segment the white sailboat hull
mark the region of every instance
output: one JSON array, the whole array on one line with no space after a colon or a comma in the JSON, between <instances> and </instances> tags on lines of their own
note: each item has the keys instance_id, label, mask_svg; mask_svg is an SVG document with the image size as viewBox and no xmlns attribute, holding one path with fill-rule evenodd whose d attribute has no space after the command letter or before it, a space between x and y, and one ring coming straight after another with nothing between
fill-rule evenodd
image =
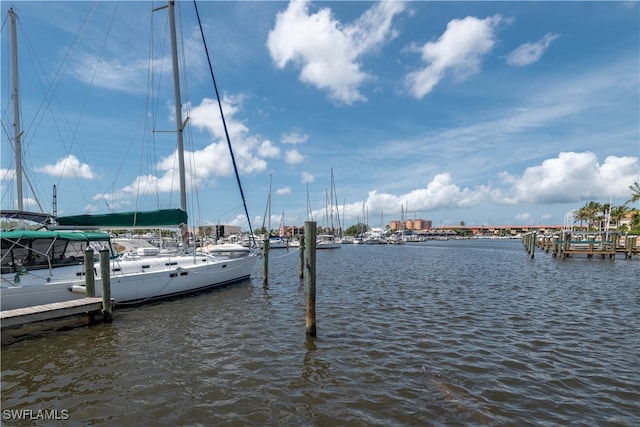
<instances>
[{"instance_id":1,"label":"white sailboat hull","mask_svg":"<svg viewBox=\"0 0 640 427\"><path fill-rule=\"evenodd\" d=\"M335 242L330 242L318 241L316 245L316 249L337 249L342 247L341 243Z\"/></svg>"},{"instance_id":2,"label":"white sailboat hull","mask_svg":"<svg viewBox=\"0 0 640 427\"><path fill-rule=\"evenodd\" d=\"M110 262L110 273L111 297L116 305L137 304L144 302L221 286L249 278L254 268L257 257L253 255L236 258L199 255L197 256L157 257L132 257L132 259L117 259ZM16 284L14 275L3 275L0 296L1 310L7 310L83 298L86 293L83 265L52 269L51 277L48 270L38 270L22 275ZM102 296L102 282L100 278L100 267L98 263L94 265L96 297ZM45 281L48 276L50 281Z\"/></svg>"}]
</instances>

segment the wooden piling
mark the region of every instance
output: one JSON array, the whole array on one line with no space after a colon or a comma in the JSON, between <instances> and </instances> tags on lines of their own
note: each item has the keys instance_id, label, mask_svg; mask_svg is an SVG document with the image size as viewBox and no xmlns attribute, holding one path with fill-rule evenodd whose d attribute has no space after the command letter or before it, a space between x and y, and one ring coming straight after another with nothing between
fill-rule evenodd
<instances>
[{"instance_id":1,"label":"wooden piling","mask_svg":"<svg viewBox=\"0 0 640 427\"><path fill-rule=\"evenodd\" d=\"M616 251L620 238L620 236L616 233L612 234L611 234L609 243L607 249L610 253L609 254L609 259L615 259Z\"/></svg>"},{"instance_id":2,"label":"wooden piling","mask_svg":"<svg viewBox=\"0 0 640 427\"><path fill-rule=\"evenodd\" d=\"M536 243L537 238L537 234L536 232L532 232L531 236L530 249L530 254L532 260L534 258Z\"/></svg>"},{"instance_id":3,"label":"wooden piling","mask_svg":"<svg viewBox=\"0 0 640 427\"><path fill-rule=\"evenodd\" d=\"M636 244L637 235L632 237L628 235L627 235L625 239L625 259L631 259L633 254L634 248Z\"/></svg>"},{"instance_id":4,"label":"wooden piling","mask_svg":"<svg viewBox=\"0 0 640 427\"><path fill-rule=\"evenodd\" d=\"M300 259L299 268L299 280L303 280L304 276L304 272L305 246L305 240L304 235L300 235L300 246L299 261Z\"/></svg>"},{"instance_id":5,"label":"wooden piling","mask_svg":"<svg viewBox=\"0 0 640 427\"><path fill-rule=\"evenodd\" d=\"M99 251L100 266L102 286L102 296L103 318L103 322L108 323L112 322L112 307L111 300L110 277L110 253L109 249L105 248Z\"/></svg>"},{"instance_id":6,"label":"wooden piling","mask_svg":"<svg viewBox=\"0 0 640 427\"><path fill-rule=\"evenodd\" d=\"M91 298L95 297L95 283L94 260L94 251L91 247L87 247L84 253L85 282L86 296Z\"/></svg>"},{"instance_id":7,"label":"wooden piling","mask_svg":"<svg viewBox=\"0 0 640 427\"><path fill-rule=\"evenodd\" d=\"M267 287L268 285L268 275L269 253L269 249L270 247L269 238L268 236L264 239L263 246L263 272L262 276L263 280L263 287Z\"/></svg>"},{"instance_id":8,"label":"wooden piling","mask_svg":"<svg viewBox=\"0 0 640 427\"><path fill-rule=\"evenodd\" d=\"M530 233L525 233L522 237L522 241L524 246L527 251L531 256L531 258L534 258L535 248L537 242L536 241L537 237L535 232L528 232Z\"/></svg>"},{"instance_id":9,"label":"wooden piling","mask_svg":"<svg viewBox=\"0 0 640 427\"><path fill-rule=\"evenodd\" d=\"M305 221L305 240L308 242L305 248L305 266L306 302L306 335L315 337L317 333L316 320L316 310L315 306L316 298L316 244L316 222L310 221Z\"/></svg>"}]
</instances>

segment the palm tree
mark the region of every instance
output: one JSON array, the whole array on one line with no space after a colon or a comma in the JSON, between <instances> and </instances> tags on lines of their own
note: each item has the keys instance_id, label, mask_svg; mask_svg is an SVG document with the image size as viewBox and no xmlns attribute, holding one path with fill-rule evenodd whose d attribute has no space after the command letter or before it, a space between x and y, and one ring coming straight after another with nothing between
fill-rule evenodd
<instances>
[{"instance_id":1,"label":"palm tree","mask_svg":"<svg viewBox=\"0 0 640 427\"><path fill-rule=\"evenodd\" d=\"M580 222L580 226L582 229L583 223L584 221L588 221L588 216L587 212L586 207L583 207L575 211L574 218L574 222Z\"/></svg>"},{"instance_id":2,"label":"palm tree","mask_svg":"<svg viewBox=\"0 0 640 427\"><path fill-rule=\"evenodd\" d=\"M635 202L640 200L640 183L638 182L634 182L634 184L628 187L631 190L632 194L631 199L626 203L635 203Z\"/></svg>"},{"instance_id":3,"label":"palm tree","mask_svg":"<svg viewBox=\"0 0 640 427\"><path fill-rule=\"evenodd\" d=\"M597 221L601 218L601 214L604 210L602 205L599 203L594 201L590 201L577 211L574 217L576 221L586 221L589 229L594 228Z\"/></svg>"},{"instance_id":4,"label":"palm tree","mask_svg":"<svg viewBox=\"0 0 640 427\"><path fill-rule=\"evenodd\" d=\"M620 220L629 212L629 208L624 204L620 206L613 206L611 209L610 216L612 221L616 223L616 228L620 229Z\"/></svg>"}]
</instances>

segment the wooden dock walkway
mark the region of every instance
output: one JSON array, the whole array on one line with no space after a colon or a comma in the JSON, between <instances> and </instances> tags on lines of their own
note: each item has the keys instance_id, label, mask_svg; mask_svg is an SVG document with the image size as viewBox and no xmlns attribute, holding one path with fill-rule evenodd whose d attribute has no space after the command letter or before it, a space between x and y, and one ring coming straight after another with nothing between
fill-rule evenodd
<instances>
[{"instance_id":1,"label":"wooden dock walkway","mask_svg":"<svg viewBox=\"0 0 640 427\"><path fill-rule=\"evenodd\" d=\"M19 326L31 323L76 315L84 313L91 314L102 313L103 303L102 298L88 297L74 300L34 306L16 309L0 311L0 325L1 329Z\"/></svg>"},{"instance_id":2,"label":"wooden dock walkway","mask_svg":"<svg viewBox=\"0 0 640 427\"><path fill-rule=\"evenodd\" d=\"M633 256L640 254L640 239L636 236L630 235L622 236L618 233L614 232L579 232L566 230L558 235L547 235L537 236L536 233L528 233L523 236L523 242L533 259L534 245L548 253L551 252L554 257L565 258L576 255L584 255L590 259L595 255L599 256L603 258L615 259L616 254L624 255L625 259L632 259Z\"/></svg>"}]
</instances>

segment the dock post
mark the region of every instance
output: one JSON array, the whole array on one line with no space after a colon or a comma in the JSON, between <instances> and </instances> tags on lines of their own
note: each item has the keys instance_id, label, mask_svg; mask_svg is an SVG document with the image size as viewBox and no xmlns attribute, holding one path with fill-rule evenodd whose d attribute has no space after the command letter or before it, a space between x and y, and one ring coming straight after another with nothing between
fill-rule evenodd
<instances>
[{"instance_id":1,"label":"dock post","mask_svg":"<svg viewBox=\"0 0 640 427\"><path fill-rule=\"evenodd\" d=\"M103 318L103 322L108 323L112 322L112 309L111 300L110 277L110 252L108 248L104 248L99 251L100 267L102 286L102 294Z\"/></svg>"},{"instance_id":2,"label":"dock post","mask_svg":"<svg viewBox=\"0 0 640 427\"><path fill-rule=\"evenodd\" d=\"M634 247L635 249L636 240L636 236L631 237L627 234L625 238L625 258L628 259L632 259L633 253Z\"/></svg>"},{"instance_id":3,"label":"dock post","mask_svg":"<svg viewBox=\"0 0 640 427\"><path fill-rule=\"evenodd\" d=\"M306 307L306 336L315 337L317 333L316 322L316 311L315 307L316 297L316 244L316 223L312 221L305 221L305 239L307 243L305 250L305 259Z\"/></svg>"},{"instance_id":4,"label":"dock post","mask_svg":"<svg viewBox=\"0 0 640 427\"><path fill-rule=\"evenodd\" d=\"M268 285L268 266L269 260L268 262L270 244L268 236L264 238L263 247L263 271L262 275L263 281L263 287L267 287Z\"/></svg>"},{"instance_id":5,"label":"dock post","mask_svg":"<svg viewBox=\"0 0 640 427\"><path fill-rule=\"evenodd\" d=\"M571 233L567 231L568 232L563 232L563 239L562 258L565 259L569 255L566 251L570 250L571 238Z\"/></svg>"},{"instance_id":6,"label":"dock post","mask_svg":"<svg viewBox=\"0 0 640 427\"><path fill-rule=\"evenodd\" d=\"M534 257L536 244L537 242L537 233L534 231L531 236L532 241L531 242L531 249L530 251L531 259L535 258Z\"/></svg>"},{"instance_id":7,"label":"dock post","mask_svg":"<svg viewBox=\"0 0 640 427\"><path fill-rule=\"evenodd\" d=\"M609 244L609 252L610 250L609 258L615 260L616 252L619 239L619 234L615 233L611 235L611 240Z\"/></svg>"},{"instance_id":8,"label":"dock post","mask_svg":"<svg viewBox=\"0 0 640 427\"><path fill-rule=\"evenodd\" d=\"M85 250L84 255L85 281L86 297L95 297L95 283L94 260L94 249L88 246Z\"/></svg>"},{"instance_id":9,"label":"dock post","mask_svg":"<svg viewBox=\"0 0 640 427\"><path fill-rule=\"evenodd\" d=\"M304 235L300 235L300 247L299 262L300 260L299 269L299 280L303 280L304 276L304 272L305 244L305 240Z\"/></svg>"}]
</instances>

